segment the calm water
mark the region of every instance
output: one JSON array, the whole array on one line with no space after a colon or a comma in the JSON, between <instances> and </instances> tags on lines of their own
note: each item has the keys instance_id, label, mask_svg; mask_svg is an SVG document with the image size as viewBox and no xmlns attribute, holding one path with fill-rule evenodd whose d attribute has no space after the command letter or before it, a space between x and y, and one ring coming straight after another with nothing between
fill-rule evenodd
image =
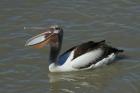
<instances>
[{"instance_id":1,"label":"calm water","mask_svg":"<svg viewBox=\"0 0 140 93\"><path fill-rule=\"evenodd\" d=\"M140 93L140 0L76 0L0 0L0 93ZM122 54L127 56L127 57L117 61L116 63L109 66L107 66L94 70L78 72L60 73L49 73L48 68L48 48L38 49L30 48L24 46L26 40L33 36L44 31L35 29L30 29L30 27L47 27L52 24L57 24L62 26L65 31L63 47L62 52L71 47L75 45L89 40L93 40L97 41L105 39L110 44L116 47L124 49L126 53ZM25 26L28 29L24 29Z\"/></svg>"}]
</instances>

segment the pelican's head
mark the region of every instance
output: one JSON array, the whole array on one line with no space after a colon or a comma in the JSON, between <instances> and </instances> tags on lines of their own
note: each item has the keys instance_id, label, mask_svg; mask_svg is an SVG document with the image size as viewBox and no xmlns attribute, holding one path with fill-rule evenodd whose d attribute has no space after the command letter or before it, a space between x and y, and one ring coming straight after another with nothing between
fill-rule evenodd
<instances>
[{"instance_id":1,"label":"pelican's head","mask_svg":"<svg viewBox=\"0 0 140 93\"><path fill-rule=\"evenodd\" d=\"M40 34L33 37L28 40L27 41L25 45L26 46L33 46L37 48L41 48L46 45L49 44L57 46L60 45L58 44L62 42L63 32L62 28L57 25L52 25L54 26L50 26L48 30L43 33Z\"/></svg>"}]
</instances>

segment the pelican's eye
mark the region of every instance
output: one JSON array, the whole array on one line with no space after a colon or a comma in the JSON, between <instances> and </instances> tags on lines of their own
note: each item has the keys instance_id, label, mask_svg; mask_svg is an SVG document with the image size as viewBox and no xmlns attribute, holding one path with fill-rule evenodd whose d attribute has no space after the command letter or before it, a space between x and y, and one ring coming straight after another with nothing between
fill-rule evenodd
<instances>
[{"instance_id":1,"label":"pelican's eye","mask_svg":"<svg viewBox=\"0 0 140 93\"><path fill-rule=\"evenodd\" d=\"M57 30L60 30L60 28L58 27L54 28Z\"/></svg>"}]
</instances>

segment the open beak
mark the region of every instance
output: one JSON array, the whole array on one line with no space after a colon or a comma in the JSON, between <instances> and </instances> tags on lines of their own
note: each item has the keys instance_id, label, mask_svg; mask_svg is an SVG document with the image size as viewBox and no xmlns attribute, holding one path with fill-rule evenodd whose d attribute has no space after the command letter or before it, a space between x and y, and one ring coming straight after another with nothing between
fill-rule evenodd
<instances>
[{"instance_id":1,"label":"open beak","mask_svg":"<svg viewBox=\"0 0 140 93\"><path fill-rule=\"evenodd\" d=\"M25 45L26 46L32 46L36 48L41 48L48 44L53 43L51 42L56 42L57 40L57 33L51 32L52 31L49 31L42 33L33 37L28 40L27 41Z\"/></svg>"}]
</instances>

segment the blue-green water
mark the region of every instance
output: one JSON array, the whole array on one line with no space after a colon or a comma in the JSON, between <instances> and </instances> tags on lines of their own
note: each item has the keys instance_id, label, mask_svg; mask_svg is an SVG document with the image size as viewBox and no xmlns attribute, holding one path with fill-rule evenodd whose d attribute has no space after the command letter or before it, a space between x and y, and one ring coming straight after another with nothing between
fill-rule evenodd
<instances>
[{"instance_id":1,"label":"blue-green water","mask_svg":"<svg viewBox=\"0 0 140 93\"><path fill-rule=\"evenodd\" d=\"M140 1L138 0L86 0L0 0L0 93L65 93L139 93L140 91L140 31ZM116 47L121 48L125 50L124 55L128 56L127 57L113 64L94 70L77 72L63 73L50 73L48 70L48 59L49 51L48 47L41 49L37 49L26 47L24 46L27 39L44 31L32 28L43 27L45 28L53 24L58 24L64 28L64 39L62 52L77 44L90 40L94 40L97 41L105 39L110 44Z\"/></svg>"}]
</instances>

